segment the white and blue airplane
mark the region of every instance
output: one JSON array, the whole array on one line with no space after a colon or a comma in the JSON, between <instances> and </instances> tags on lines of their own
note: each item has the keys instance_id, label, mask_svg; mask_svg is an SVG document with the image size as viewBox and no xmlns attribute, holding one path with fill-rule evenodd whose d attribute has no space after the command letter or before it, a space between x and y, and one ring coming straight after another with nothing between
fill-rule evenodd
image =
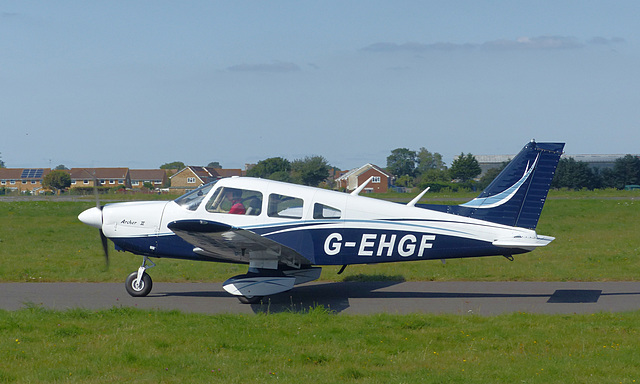
<instances>
[{"instance_id":1,"label":"white and blue airplane","mask_svg":"<svg viewBox=\"0 0 640 384\"><path fill-rule=\"evenodd\" d=\"M244 303L255 303L263 297L291 290L295 285L319 279L321 266L336 265L345 267L349 265L501 255L513 260L513 255L528 252L551 243L553 237L538 235L535 230L565 143L538 143L531 141L522 150L478 197L466 203L454 206L416 204L426 190L407 204L403 204L359 196L364 184L351 194L269 180L245 177L226 178L203 186L172 201L115 203L86 210L79 215L79 221L99 228L106 254L106 238L112 240L117 250L126 251L143 256L142 266L126 278L126 290L133 296L146 296L151 291L152 281L145 269L155 265L149 258L168 258L246 264L248 273L230 278L223 283L223 288Z\"/></svg>"}]
</instances>

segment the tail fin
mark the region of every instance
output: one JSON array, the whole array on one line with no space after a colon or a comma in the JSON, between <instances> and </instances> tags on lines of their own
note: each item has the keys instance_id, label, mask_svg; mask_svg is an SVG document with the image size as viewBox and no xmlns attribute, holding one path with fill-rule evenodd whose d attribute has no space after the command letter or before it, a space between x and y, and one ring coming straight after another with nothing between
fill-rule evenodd
<instances>
[{"instance_id":1,"label":"tail fin","mask_svg":"<svg viewBox=\"0 0 640 384\"><path fill-rule=\"evenodd\" d=\"M464 204L456 206L420 205L423 207L506 225L535 229L548 193L556 168L565 143L538 143L531 141L511 161L489 186L476 198Z\"/></svg>"}]
</instances>

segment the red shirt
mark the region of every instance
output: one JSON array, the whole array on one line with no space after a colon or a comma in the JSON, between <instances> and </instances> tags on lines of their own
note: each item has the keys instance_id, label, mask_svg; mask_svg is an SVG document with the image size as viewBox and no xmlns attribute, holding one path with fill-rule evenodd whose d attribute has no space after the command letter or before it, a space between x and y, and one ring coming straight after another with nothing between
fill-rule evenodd
<instances>
[{"instance_id":1,"label":"red shirt","mask_svg":"<svg viewBox=\"0 0 640 384\"><path fill-rule=\"evenodd\" d=\"M245 208L241 202L233 201L233 204L231 208L228 213L233 214L244 214L246 213L246 209Z\"/></svg>"}]
</instances>

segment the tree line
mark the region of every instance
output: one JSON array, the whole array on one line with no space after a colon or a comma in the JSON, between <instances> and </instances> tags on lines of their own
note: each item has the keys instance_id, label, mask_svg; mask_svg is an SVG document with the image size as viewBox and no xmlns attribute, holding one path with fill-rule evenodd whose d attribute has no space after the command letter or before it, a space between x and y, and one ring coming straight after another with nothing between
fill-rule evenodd
<instances>
[{"instance_id":1,"label":"tree line","mask_svg":"<svg viewBox=\"0 0 640 384\"><path fill-rule=\"evenodd\" d=\"M405 148L395 148L387 158L386 171L395 177L395 185L401 187L418 187L422 189L429 187L435 192L447 188L455 191L463 188L477 190L484 189L509 162L505 162L499 167L491 169L478 179L481 171L478 161L471 153L462 153L452 162L451 167L447 167L440 153L432 152L423 147L416 151ZM564 188L577 190L584 189L590 190L604 188L622 189L628 185L640 185L640 158L629 154L615 160L613 168L598 169L591 166L586 162L564 157L559 162L551 187L557 189ZM247 176L263 178L312 186L333 187L333 176L339 172L338 168L331 166L323 156L309 156L291 161L281 157L273 157L260 161L247 171ZM60 164L56 169L44 178L43 185L56 189L63 189L69 186L70 180L68 173L61 171L67 168ZM182 169L186 165L180 161L161 165L159 169ZM221 168L220 162L210 162L207 167ZM0 159L0 167L4 167L4 162Z\"/></svg>"},{"instance_id":2,"label":"tree line","mask_svg":"<svg viewBox=\"0 0 640 384\"><path fill-rule=\"evenodd\" d=\"M570 158L564 158L560 160L555 176L551 185L554 188L564 188L577 190L584 189L592 190L596 189L609 188L622 189L626 186L631 185L640 185L640 159L632 155L628 154L623 157L616 159L613 168L606 168L601 170L591 167L588 163Z\"/></svg>"},{"instance_id":3,"label":"tree line","mask_svg":"<svg viewBox=\"0 0 640 384\"><path fill-rule=\"evenodd\" d=\"M393 149L388 157L385 170L395 177L395 185L408 188L417 187L423 189L428 187L435 192L445 189L456 191L461 189L482 190L506 167L508 161L495 168L489 169L480 179L481 169L479 163L473 154L462 152L448 168L440 153L429 151L422 146L418 151L402 148ZM640 159L632 155L627 155L615 160L613 168L599 170L582 161L577 161L572 158L564 158L560 160L551 187L557 189L566 188L575 190L609 188L623 189L627 185L640 185ZM339 171L336 167L331 166L323 156L310 156L292 161L279 157L274 157L259 161L254 167L247 171L247 176L258 177L313 186L323 185L333 187L330 170ZM160 168L181 168L185 165L180 162L166 163ZM207 166L220 167L219 162L213 162Z\"/></svg>"},{"instance_id":4,"label":"tree line","mask_svg":"<svg viewBox=\"0 0 640 384\"><path fill-rule=\"evenodd\" d=\"M481 171L479 164L473 155L461 153L453 162L450 168L446 167L439 153L431 153L423 148L416 152L403 148L399 148L392 151L391 155L387 159L387 170L396 176L396 185L408 187L416 186L424 189L429 186L434 191L444 188L455 190L462 188L478 189L482 190L505 168L508 162L504 162L498 167L489 170L479 179L475 179L480 175ZM579 161L569 157L560 159L551 187L555 189L563 188L576 190L585 189L589 190L606 188L623 189L629 185L640 185L640 158L629 154L615 160L613 167L600 170L583 161Z\"/></svg>"},{"instance_id":5,"label":"tree line","mask_svg":"<svg viewBox=\"0 0 640 384\"><path fill-rule=\"evenodd\" d=\"M329 179L332 169L337 169L328 163L327 159L322 156L307 156L307 157L290 161L281 157L274 157L265 159L260 161L248 170L246 175L252 177L256 177L299 184L313 186L317 186L323 183L327 183L330 188L332 186ZM172 169L179 170L185 168L185 164L181 162L177 161L161 165L159 169ZM218 168L222 168L219 161L208 163L207 167Z\"/></svg>"},{"instance_id":6,"label":"tree line","mask_svg":"<svg viewBox=\"0 0 640 384\"><path fill-rule=\"evenodd\" d=\"M484 188L499 172L489 172L490 181L483 177L478 181L474 180L481 174L481 168L476 158L470 153L462 153L452 162L451 167L447 167L441 154L436 152L431 152L422 146L417 152L406 148L398 148L391 151L391 155L387 156L387 171L396 177L395 185L408 188L417 187L423 189L429 186L431 191L437 192L445 188L452 190Z\"/></svg>"},{"instance_id":7,"label":"tree line","mask_svg":"<svg viewBox=\"0 0 640 384\"><path fill-rule=\"evenodd\" d=\"M449 169L442 159L442 155L437 152L433 153L424 148L417 151L413 151L406 148L398 148L393 150L387 158L386 171L395 177L395 185L403 187L424 187L429 186L434 192L444 188L449 188L455 190L462 188L475 188L477 182L472 180L481 173L479 164L473 155L461 153L454 161ZM330 188L334 186L333 178L340 171L337 167L331 166L323 156L307 156L307 157L290 161L281 157L273 157L260 161L247 171L247 176L263 178L312 186L322 185Z\"/></svg>"}]
</instances>

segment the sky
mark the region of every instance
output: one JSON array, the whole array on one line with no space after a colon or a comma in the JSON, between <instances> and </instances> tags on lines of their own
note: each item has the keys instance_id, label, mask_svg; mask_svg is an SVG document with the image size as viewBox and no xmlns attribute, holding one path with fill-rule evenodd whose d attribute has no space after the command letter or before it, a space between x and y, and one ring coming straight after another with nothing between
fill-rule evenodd
<instances>
[{"instance_id":1,"label":"sky","mask_svg":"<svg viewBox=\"0 0 640 384\"><path fill-rule=\"evenodd\" d=\"M274 156L292 160L321 155L339 169L351 169L370 162L383 167L393 148L425 149L440 153L448 164L461 152L476 154L516 154L529 140L566 142L567 154L640 154L640 1L547 1L543 0L499 1L267 1L0 1L0 155L8 168L70 167L103 167L156 168L173 160L200 166L216 161L226 168L240 168Z\"/></svg>"}]
</instances>

